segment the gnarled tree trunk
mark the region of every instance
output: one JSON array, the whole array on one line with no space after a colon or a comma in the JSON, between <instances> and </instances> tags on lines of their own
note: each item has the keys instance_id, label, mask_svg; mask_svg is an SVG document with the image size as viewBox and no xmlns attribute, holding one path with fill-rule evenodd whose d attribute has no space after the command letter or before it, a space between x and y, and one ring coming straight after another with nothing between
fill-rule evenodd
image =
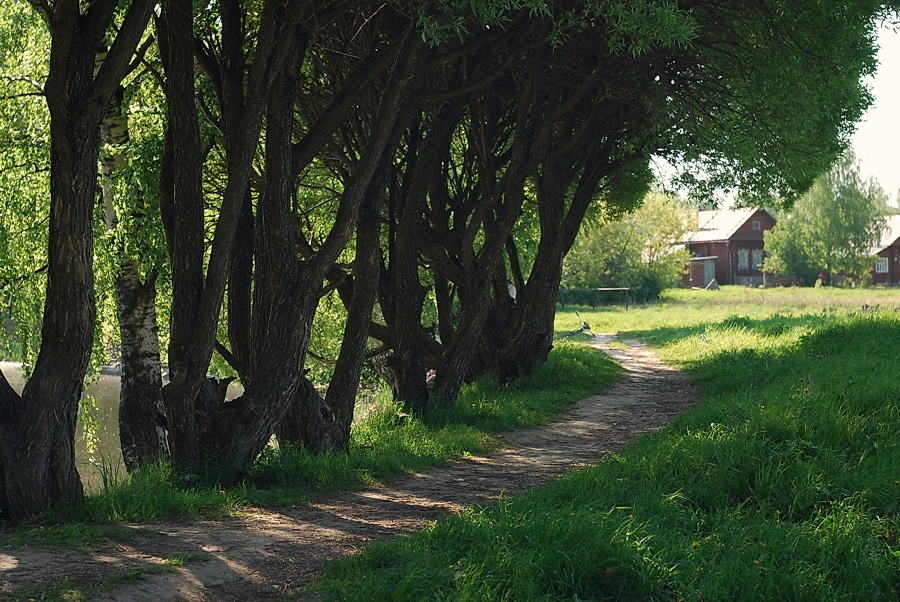
<instances>
[{"instance_id":1,"label":"gnarled tree trunk","mask_svg":"<svg viewBox=\"0 0 900 602\"><path fill-rule=\"evenodd\" d=\"M77 410L92 345L95 311L93 280L93 213L100 142L100 123L147 23L154 3L148 0L133 1L103 64L95 75L95 56L118 3L113 0L98 0L83 8L78 0L60 0L52 5L43 4L52 37L49 75L45 88L51 119L51 186L47 292L45 301L41 347L33 373L19 398L4 380L0 385L0 442L4 495L0 497L3 517L14 520L41 513L48 504L79 501L83 492L74 457L74 441Z\"/></svg>"}]
</instances>

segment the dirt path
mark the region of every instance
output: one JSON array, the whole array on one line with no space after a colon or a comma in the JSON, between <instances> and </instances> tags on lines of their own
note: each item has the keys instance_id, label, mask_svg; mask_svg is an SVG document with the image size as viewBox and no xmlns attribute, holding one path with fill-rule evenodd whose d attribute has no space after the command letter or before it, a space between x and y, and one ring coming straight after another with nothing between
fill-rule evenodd
<instances>
[{"instance_id":1,"label":"dirt path","mask_svg":"<svg viewBox=\"0 0 900 602\"><path fill-rule=\"evenodd\" d=\"M174 522L136 526L137 537L93 553L37 550L25 547L0 552L0 599L16 599L16 592L34 591L69 579L74 585L106 581L103 594L92 599L107 602L180 600L261 601L284 599L314 578L328 561L356 552L367 543L418 530L441 515L470 505L491 503L501 492L508 495L577 466L594 462L610 451L619 450L637 435L656 429L696 401L695 391L681 374L657 360L638 342L626 341L627 351L607 346L615 335L598 335L592 343L625 366L624 376L604 394L580 400L555 423L547 427L504 433L511 447L484 457L464 459L450 467L409 475L383 486L276 511L258 510L241 518Z\"/></svg>"}]
</instances>

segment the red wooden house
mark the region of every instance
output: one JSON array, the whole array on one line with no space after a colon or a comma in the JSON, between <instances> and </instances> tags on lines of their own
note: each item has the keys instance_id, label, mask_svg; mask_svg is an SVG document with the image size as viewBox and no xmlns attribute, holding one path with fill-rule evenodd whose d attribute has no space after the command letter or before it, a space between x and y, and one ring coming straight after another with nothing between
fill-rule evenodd
<instances>
[{"instance_id":1,"label":"red wooden house","mask_svg":"<svg viewBox=\"0 0 900 602\"><path fill-rule=\"evenodd\" d=\"M879 246L873 249L873 254L879 256L872 271L872 283L876 285L895 285L900 284L900 215L887 216Z\"/></svg>"},{"instance_id":2,"label":"red wooden house","mask_svg":"<svg viewBox=\"0 0 900 602\"><path fill-rule=\"evenodd\" d=\"M734 284L757 286L764 284L761 269L764 257L763 233L773 227L777 221L764 209L747 208L730 210L697 211L697 230L687 234L681 242L692 254L689 269L682 279L681 286L705 288L714 279L721 285Z\"/></svg>"}]
</instances>

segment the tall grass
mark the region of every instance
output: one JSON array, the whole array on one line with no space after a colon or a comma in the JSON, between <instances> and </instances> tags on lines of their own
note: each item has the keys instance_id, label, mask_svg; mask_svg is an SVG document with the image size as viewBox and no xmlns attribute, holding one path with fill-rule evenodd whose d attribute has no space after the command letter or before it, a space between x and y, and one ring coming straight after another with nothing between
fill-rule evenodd
<instances>
[{"instance_id":1,"label":"tall grass","mask_svg":"<svg viewBox=\"0 0 900 602\"><path fill-rule=\"evenodd\" d=\"M126 476L117 474L108 466L102 468L102 483L98 492L87 496L81 505L49 509L43 521L47 525L81 522L140 522L175 516L188 517L240 512L249 506L294 504L331 490L360 488L372 482L433 466L445 465L464 455L486 452L503 444L494 433L539 425L552 420L564 407L588 395L596 393L616 378L618 367L598 351L562 341L552 352L547 363L536 373L504 387L489 379L465 386L455 408L434 409L421 419L402 414L401 404L394 402L387 391L380 392L369 405L366 418L351 430L350 454L314 454L292 446L267 448L237 486L226 486L203 474L176 475L166 462ZM21 545L20 533L0 538L1 545ZM54 540L43 536L35 542Z\"/></svg>"},{"instance_id":2,"label":"tall grass","mask_svg":"<svg viewBox=\"0 0 900 602\"><path fill-rule=\"evenodd\" d=\"M704 402L652 436L643 437L623 452L537 491L440 521L421 534L373 546L358 558L332 566L321 589L335 599L579 600L896 600L900 594L900 448L900 382L897 378L896 350L900 349L900 314L893 310L853 311L757 303L699 307L670 302L634 311L623 320L621 309L581 315L594 326L608 319L610 330L629 330L628 335L652 341L669 361L680 364L699 385ZM568 330L574 315L560 314L560 330Z\"/></svg>"}]
</instances>

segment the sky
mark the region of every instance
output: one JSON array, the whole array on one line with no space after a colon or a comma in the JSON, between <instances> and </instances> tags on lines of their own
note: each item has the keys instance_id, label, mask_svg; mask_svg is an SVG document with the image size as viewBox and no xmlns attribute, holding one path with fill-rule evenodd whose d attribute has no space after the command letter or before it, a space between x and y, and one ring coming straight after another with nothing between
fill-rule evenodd
<instances>
[{"instance_id":1,"label":"sky","mask_svg":"<svg viewBox=\"0 0 900 602\"><path fill-rule=\"evenodd\" d=\"M897 205L900 188L900 33L889 27L881 27L878 39L880 49L878 54L879 66L875 76L867 81L875 97L875 102L857 126L857 130L852 139L852 144L860 163L860 170L863 178L874 177Z\"/></svg>"}]
</instances>

